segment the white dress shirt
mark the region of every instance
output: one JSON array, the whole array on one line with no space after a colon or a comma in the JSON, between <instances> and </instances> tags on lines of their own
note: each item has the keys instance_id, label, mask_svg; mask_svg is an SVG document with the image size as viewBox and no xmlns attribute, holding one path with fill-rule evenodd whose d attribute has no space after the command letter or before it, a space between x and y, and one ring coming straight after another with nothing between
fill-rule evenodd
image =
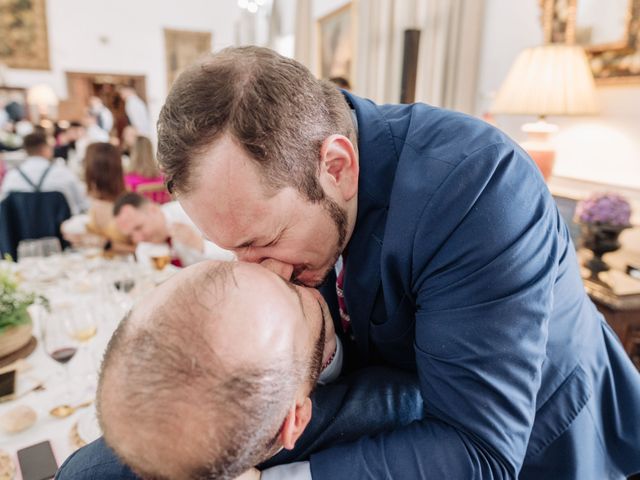
<instances>
[{"instance_id":1,"label":"white dress shirt","mask_svg":"<svg viewBox=\"0 0 640 480\"><path fill-rule=\"evenodd\" d=\"M101 106L98 112L97 112L99 127L108 133L112 130L114 122L113 116L110 110L105 106Z\"/></svg>"},{"instance_id":2,"label":"white dress shirt","mask_svg":"<svg viewBox=\"0 0 640 480\"><path fill-rule=\"evenodd\" d=\"M58 191L64 194L73 216L89 209L89 202L82 183L62 161L56 161L46 176L41 187L41 191ZM24 192L30 192L35 189L26 181L15 168L7 172L0 189L0 201L13 191ZM43 157L33 156L23 161L18 168L30 179L33 184L37 185L51 162Z\"/></svg>"},{"instance_id":3,"label":"white dress shirt","mask_svg":"<svg viewBox=\"0 0 640 480\"><path fill-rule=\"evenodd\" d=\"M136 128L139 134L150 137L151 133L151 124L147 107L143 101L136 95L130 95L125 102L125 111L131 125Z\"/></svg>"}]
</instances>

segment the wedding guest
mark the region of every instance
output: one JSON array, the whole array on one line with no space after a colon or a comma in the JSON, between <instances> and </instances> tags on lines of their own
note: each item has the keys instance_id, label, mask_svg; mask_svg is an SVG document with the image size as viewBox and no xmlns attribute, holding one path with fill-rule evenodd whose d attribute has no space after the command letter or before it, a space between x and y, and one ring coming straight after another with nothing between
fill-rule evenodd
<instances>
[{"instance_id":1,"label":"wedding guest","mask_svg":"<svg viewBox=\"0 0 640 480\"><path fill-rule=\"evenodd\" d=\"M92 116L96 117L96 122L99 127L106 132L110 133L113 128L114 122L113 115L110 110L106 107L100 98L96 96L92 96L89 100L89 110Z\"/></svg>"},{"instance_id":2,"label":"wedding guest","mask_svg":"<svg viewBox=\"0 0 640 480\"><path fill-rule=\"evenodd\" d=\"M76 220L72 218L64 223L61 228L66 239L76 246L93 240L93 236L98 235L104 239L104 243L110 242L113 250L120 251L132 250L132 245L127 236L121 233L114 222L113 209L115 200L125 192L122 165L118 149L109 143L99 142L88 146L84 161L84 175L90 201L90 205L85 233L73 233L73 226Z\"/></svg>"},{"instance_id":3,"label":"wedding guest","mask_svg":"<svg viewBox=\"0 0 640 480\"><path fill-rule=\"evenodd\" d=\"M72 214L76 214L87 210L89 203L79 179L75 175L62 161L57 162L53 160L53 148L44 134L40 133L31 133L24 138L24 147L28 156L26 160L19 166L9 171L4 178L0 191L0 198L4 198L9 193L13 191L27 192L32 191L59 191L64 194Z\"/></svg>"},{"instance_id":4,"label":"wedding guest","mask_svg":"<svg viewBox=\"0 0 640 480\"><path fill-rule=\"evenodd\" d=\"M174 254L173 263L178 266L187 266L206 259L231 260L235 258L233 253L220 247L205 239L177 202L171 202L160 205L136 193L130 192L124 194L115 201L113 212L116 224L121 233L128 236L135 245L142 242L162 244L169 244Z\"/></svg>"},{"instance_id":5,"label":"wedding guest","mask_svg":"<svg viewBox=\"0 0 640 480\"><path fill-rule=\"evenodd\" d=\"M125 176L125 184L127 189L131 191L136 192L140 186L147 184L160 184L164 181L157 164L154 153L152 143L147 137L137 135L130 157L128 172ZM162 191L153 192L146 196L157 203L165 203L171 199L167 190L163 189Z\"/></svg>"},{"instance_id":6,"label":"wedding guest","mask_svg":"<svg viewBox=\"0 0 640 480\"><path fill-rule=\"evenodd\" d=\"M143 100L138 95L134 88L130 86L120 86L118 91L125 104L125 111L130 124L135 127L139 134L149 136L151 133L151 123L147 107Z\"/></svg>"}]
</instances>

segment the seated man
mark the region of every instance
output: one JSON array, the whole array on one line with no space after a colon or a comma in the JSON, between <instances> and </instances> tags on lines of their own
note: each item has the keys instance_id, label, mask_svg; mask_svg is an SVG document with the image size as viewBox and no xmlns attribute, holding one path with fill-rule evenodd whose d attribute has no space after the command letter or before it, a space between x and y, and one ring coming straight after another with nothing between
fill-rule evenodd
<instances>
[{"instance_id":1,"label":"seated man","mask_svg":"<svg viewBox=\"0 0 640 480\"><path fill-rule=\"evenodd\" d=\"M98 390L97 409L106 442L136 473L147 478L231 478L264 461L283 448L292 449L311 418L311 393L321 372L325 380L332 380L339 371L341 353L327 305L316 290L294 286L262 266L242 263L202 262L178 273L141 301L113 335L104 358Z\"/></svg>"},{"instance_id":2,"label":"seated man","mask_svg":"<svg viewBox=\"0 0 640 480\"><path fill-rule=\"evenodd\" d=\"M72 214L77 214L88 209L89 203L83 188L79 180L71 170L62 162L56 162L52 160L53 148L48 142L47 137L43 134L35 132L26 136L24 140L24 147L28 156L26 160L19 166L9 171L3 180L0 192L0 200L13 191L22 192L42 191L40 192L58 191L64 194Z\"/></svg>"},{"instance_id":3,"label":"seated man","mask_svg":"<svg viewBox=\"0 0 640 480\"><path fill-rule=\"evenodd\" d=\"M136 244L141 242L162 243L169 243L176 255L177 265L182 266L190 265L205 259L230 260L235 258L234 254L217 246L211 242L205 240L198 230L177 202L171 202L161 205L152 202L139 194L130 192L123 195L116 200L113 210L116 225L120 232L131 239Z\"/></svg>"}]
</instances>

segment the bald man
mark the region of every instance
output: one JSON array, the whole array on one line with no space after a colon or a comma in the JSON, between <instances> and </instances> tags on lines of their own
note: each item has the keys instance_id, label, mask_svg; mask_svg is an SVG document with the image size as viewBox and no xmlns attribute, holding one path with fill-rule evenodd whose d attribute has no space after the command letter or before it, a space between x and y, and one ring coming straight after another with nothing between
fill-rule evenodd
<instances>
[{"instance_id":1,"label":"bald man","mask_svg":"<svg viewBox=\"0 0 640 480\"><path fill-rule=\"evenodd\" d=\"M115 332L105 355L99 384L97 409L105 441L133 471L123 465L119 478L168 478L173 479L234 478L246 470L267 460L282 449L293 450L312 417L311 394L322 370L324 377L335 375L339 349L327 305L316 290L293 285L260 265L206 261L183 270L141 301ZM354 428L331 432L308 431L316 446L362 435L362 425L352 421ZM407 405L415 405L419 396L416 389L389 401L385 408L394 409L398 422L407 423L415 419L416 415L407 415ZM384 419L389 415L380 415L381 423L370 422L371 433L391 426ZM263 472L263 478L280 478L277 468ZM362 405L375 415L375 405L362 398ZM345 398L351 395L339 382L335 387Z\"/></svg>"}]
</instances>

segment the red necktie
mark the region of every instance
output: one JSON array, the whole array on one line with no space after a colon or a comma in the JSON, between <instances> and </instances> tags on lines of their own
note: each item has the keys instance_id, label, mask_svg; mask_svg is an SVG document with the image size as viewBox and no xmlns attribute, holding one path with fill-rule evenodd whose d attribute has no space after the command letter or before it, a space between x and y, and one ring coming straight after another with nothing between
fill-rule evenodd
<instances>
[{"instance_id":1,"label":"red necktie","mask_svg":"<svg viewBox=\"0 0 640 480\"><path fill-rule=\"evenodd\" d=\"M338 275L336 283L336 289L340 315L341 321L342 326L345 333L349 333L351 321L347 311L343 288L346 263L343 256L343 261L342 268Z\"/></svg>"}]
</instances>

